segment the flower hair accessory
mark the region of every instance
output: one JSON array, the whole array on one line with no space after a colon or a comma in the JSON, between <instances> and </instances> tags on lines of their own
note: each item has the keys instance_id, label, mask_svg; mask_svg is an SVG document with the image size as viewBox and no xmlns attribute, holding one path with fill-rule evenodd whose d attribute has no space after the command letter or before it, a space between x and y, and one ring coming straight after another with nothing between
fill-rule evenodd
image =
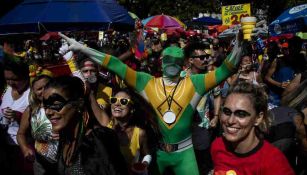
<instances>
[{"instance_id":1,"label":"flower hair accessory","mask_svg":"<svg viewBox=\"0 0 307 175\"><path fill-rule=\"evenodd\" d=\"M29 68L29 75L31 80L32 80L36 77L42 75L46 75L52 77L53 77L53 76L52 72L46 69L43 69L42 67L35 64L36 65L30 65Z\"/></svg>"}]
</instances>

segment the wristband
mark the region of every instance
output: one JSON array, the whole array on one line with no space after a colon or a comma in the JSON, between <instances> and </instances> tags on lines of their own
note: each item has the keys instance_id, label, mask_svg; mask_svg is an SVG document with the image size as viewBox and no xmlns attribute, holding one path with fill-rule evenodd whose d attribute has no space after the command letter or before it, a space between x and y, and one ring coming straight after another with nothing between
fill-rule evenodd
<instances>
[{"instance_id":1,"label":"wristband","mask_svg":"<svg viewBox=\"0 0 307 175\"><path fill-rule=\"evenodd\" d=\"M144 156L142 162L142 163L146 161L149 165L150 164L152 159L152 156L148 154Z\"/></svg>"}]
</instances>

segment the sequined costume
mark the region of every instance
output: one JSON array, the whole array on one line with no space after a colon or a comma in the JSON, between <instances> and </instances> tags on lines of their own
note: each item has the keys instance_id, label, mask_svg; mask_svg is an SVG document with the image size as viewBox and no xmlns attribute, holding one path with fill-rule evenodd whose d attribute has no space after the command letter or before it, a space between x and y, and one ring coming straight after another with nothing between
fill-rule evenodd
<instances>
[{"instance_id":1,"label":"sequined costume","mask_svg":"<svg viewBox=\"0 0 307 175\"><path fill-rule=\"evenodd\" d=\"M58 170L59 174L64 175L99 175L97 174L106 175L127 175L128 173L127 167L124 158L120 152L119 143L115 132L109 128L103 127L93 129L88 135L85 135L76 152L74 158L71 165L67 166L64 162L63 158L63 154L60 154L58 165Z\"/></svg>"},{"instance_id":2,"label":"sequined costume","mask_svg":"<svg viewBox=\"0 0 307 175\"><path fill-rule=\"evenodd\" d=\"M56 162L57 157L58 141L52 139L52 126L49 119L46 116L44 108L40 108L32 115L31 120L31 134L35 141L35 148L36 152L42 156L50 162Z\"/></svg>"}]
</instances>

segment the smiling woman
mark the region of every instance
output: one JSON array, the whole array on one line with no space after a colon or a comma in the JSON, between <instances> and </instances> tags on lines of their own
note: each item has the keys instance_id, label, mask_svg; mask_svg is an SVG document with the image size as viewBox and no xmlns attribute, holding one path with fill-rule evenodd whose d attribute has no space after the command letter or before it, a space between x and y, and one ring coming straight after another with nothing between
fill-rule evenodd
<instances>
[{"instance_id":1,"label":"smiling woman","mask_svg":"<svg viewBox=\"0 0 307 175\"><path fill-rule=\"evenodd\" d=\"M260 174L264 175L275 174L287 174L292 175L294 173L284 155L276 148L271 145L266 141L262 139L262 134L267 131L269 120L267 113L267 96L262 88L256 85L245 82L240 82L234 85L229 91L221 111L220 121L223 131L223 137L217 138L212 144L211 152L214 164L214 170L215 174L226 174L232 172L232 174Z\"/></svg>"},{"instance_id":2,"label":"smiling woman","mask_svg":"<svg viewBox=\"0 0 307 175\"><path fill-rule=\"evenodd\" d=\"M78 77L59 77L46 86L43 96L43 104L46 114L52 125L53 131L60 133L58 167L59 173L64 175L69 174L73 175L78 174L127 174L125 162L123 157L120 152L119 145L116 134L110 129L94 125L94 117L91 116L85 103L85 94L83 82Z\"/></svg>"},{"instance_id":3,"label":"smiling woman","mask_svg":"<svg viewBox=\"0 0 307 175\"><path fill-rule=\"evenodd\" d=\"M122 152L129 167L130 175L134 171L133 166L141 166L143 172L147 172L152 158L151 153L152 151L149 146L146 125L144 120L144 116L146 116L141 109L143 104L138 101L137 95L133 93L133 91L127 88L125 88L117 91L114 96L109 98L110 108L110 116L105 111L98 107L96 102L94 96L90 96L94 107L93 111L96 111L96 115L97 115L101 125L106 126L114 130L119 138L121 152Z\"/></svg>"}]
</instances>

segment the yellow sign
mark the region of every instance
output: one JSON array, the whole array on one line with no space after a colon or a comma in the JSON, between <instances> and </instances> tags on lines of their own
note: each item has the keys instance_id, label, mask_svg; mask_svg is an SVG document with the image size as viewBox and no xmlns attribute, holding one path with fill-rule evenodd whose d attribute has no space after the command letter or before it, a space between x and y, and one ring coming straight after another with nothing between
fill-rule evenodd
<instances>
[{"instance_id":1,"label":"yellow sign","mask_svg":"<svg viewBox=\"0 0 307 175\"><path fill-rule=\"evenodd\" d=\"M236 5L222 6L222 19L223 25L232 25L239 24L242 17L250 16L251 14L250 5L249 3L247 4L240 4Z\"/></svg>"}]
</instances>

